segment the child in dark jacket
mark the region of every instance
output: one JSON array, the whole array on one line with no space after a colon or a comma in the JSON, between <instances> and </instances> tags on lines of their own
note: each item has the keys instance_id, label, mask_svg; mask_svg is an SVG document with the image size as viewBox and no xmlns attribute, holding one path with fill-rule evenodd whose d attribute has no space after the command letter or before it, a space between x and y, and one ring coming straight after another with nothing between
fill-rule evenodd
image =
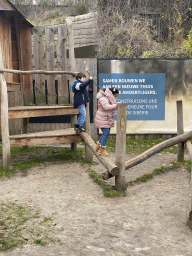
<instances>
[{"instance_id":1,"label":"child in dark jacket","mask_svg":"<svg viewBox=\"0 0 192 256\"><path fill-rule=\"evenodd\" d=\"M72 90L74 93L74 108L77 108L79 111L79 115L76 123L74 127L75 128L80 130L78 131L86 131L84 124L86 117L86 109L85 109L87 101L88 102L90 102L90 100L87 93L86 87L90 84L91 84L93 79L92 75L86 82L86 75L80 72L80 73L77 74L76 79L72 86Z\"/></svg>"}]
</instances>

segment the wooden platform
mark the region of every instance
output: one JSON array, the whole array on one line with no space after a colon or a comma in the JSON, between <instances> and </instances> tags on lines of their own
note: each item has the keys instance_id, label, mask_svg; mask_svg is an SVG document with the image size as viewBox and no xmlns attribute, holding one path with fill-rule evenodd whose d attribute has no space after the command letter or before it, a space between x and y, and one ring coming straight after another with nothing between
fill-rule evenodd
<instances>
[{"instance_id":1,"label":"wooden platform","mask_svg":"<svg viewBox=\"0 0 192 256\"><path fill-rule=\"evenodd\" d=\"M23 134L9 136L11 146L15 146L36 145L55 144L70 143L74 143L83 141L81 137L75 132L73 128L66 128L68 129L57 130L51 131L47 131L32 133L28 133L26 132ZM53 105L39 106L25 106L9 107L8 110L9 119L23 118L21 119L26 120L30 117L52 116L61 115L71 115L72 119L80 112L72 106ZM22 130L27 131L28 121L23 125L27 127ZM72 126L73 127L73 123Z\"/></svg>"},{"instance_id":2,"label":"wooden platform","mask_svg":"<svg viewBox=\"0 0 192 256\"><path fill-rule=\"evenodd\" d=\"M78 109L74 109L74 107L72 106L66 106L58 105L54 106L50 105L51 106L48 105L44 106L25 106L9 107L8 110L9 115L9 119L20 118L36 117L45 116L64 115L76 115L79 113Z\"/></svg>"},{"instance_id":3,"label":"wooden platform","mask_svg":"<svg viewBox=\"0 0 192 256\"><path fill-rule=\"evenodd\" d=\"M48 131L33 133L24 134L16 135L11 135L10 138L10 142L11 146L16 146L35 145L55 144L70 143L74 143L83 141L83 139L75 132L73 128L66 128L68 129L56 130L52 131Z\"/></svg>"}]
</instances>

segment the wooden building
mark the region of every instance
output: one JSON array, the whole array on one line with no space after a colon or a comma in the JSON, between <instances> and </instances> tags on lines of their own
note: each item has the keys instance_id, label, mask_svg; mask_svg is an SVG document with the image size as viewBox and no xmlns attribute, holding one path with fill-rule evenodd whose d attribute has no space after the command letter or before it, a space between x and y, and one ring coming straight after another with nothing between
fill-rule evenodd
<instances>
[{"instance_id":1,"label":"wooden building","mask_svg":"<svg viewBox=\"0 0 192 256\"><path fill-rule=\"evenodd\" d=\"M33 26L24 16L10 1L6 0L0 0L0 42L2 50L3 60L4 64L4 68L11 69L30 70L32 63L32 56L31 51L32 53L31 40L31 30ZM21 77L21 76L15 74L7 73L5 76L7 83L21 83L24 90L28 90L31 85L32 81L30 76L25 76Z\"/></svg>"},{"instance_id":2,"label":"wooden building","mask_svg":"<svg viewBox=\"0 0 192 256\"><path fill-rule=\"evenodd\" d=\"M33 26L24 16L10 1L6 0L0 0L0 42L3 59L3 64L5 69L28 70L32 70L32 58L31 35ZM9 106L27 105L27 103L29 100L29 90L31 90L32 80L30 75L25 76L11 73L5 73L5 78L7 83L9 100ZM21 120L10 120L10 134L21 133L22 129ZM22 91L24 94L23 96Z\"/></svg>"}]
</instances>

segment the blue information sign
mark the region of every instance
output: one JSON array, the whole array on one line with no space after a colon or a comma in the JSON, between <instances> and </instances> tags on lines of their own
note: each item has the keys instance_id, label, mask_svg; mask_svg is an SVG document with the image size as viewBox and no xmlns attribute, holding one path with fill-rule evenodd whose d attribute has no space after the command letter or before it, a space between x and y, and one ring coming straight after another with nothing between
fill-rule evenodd
<instances>
[{"instance_id":1,"label":"blue information sign","mask_svg":"<svg viewBox=\"0 0 192 256\"><path fill-rule=\"evenodd\" d=\"M116 87L119 91L119 95L117 99L118 102L127 103L127 120L165 120L165 87L166 73L99 73L99 88L105 88Z\"/></svg>"}]
</instances>

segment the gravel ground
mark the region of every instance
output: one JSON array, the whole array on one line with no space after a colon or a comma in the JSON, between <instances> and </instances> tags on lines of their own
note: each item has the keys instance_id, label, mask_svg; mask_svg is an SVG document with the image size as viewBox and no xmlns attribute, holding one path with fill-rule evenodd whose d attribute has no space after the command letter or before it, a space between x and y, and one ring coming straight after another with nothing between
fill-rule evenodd
<instances>
[{"instance_id":1,"label":"gravel ground","mask_svg":"<svg viewBox=\"0 0 192 256\"><path fill-rule=\"evenodd\" d=\"M110 198L104 197L102 189L90 178L86 167L76 163L65 163L49 165L42 164L28 170L25 174L20 172L8 178L0 179L0 185L1 189L0 198L0 204L7 201L16 202L22 205L34 205L41 209L41 216L52 216L54 223L53 227L57 232L57 237L61 239L62 244L54 243L44 247L40 245L29 244L0 253L0 255L11 256L42 256L46 255L89 256L103 255L110 256L138 256L142 255L159 256L192 256L192 232L186 224L191 207L190 188L190 173L184 168L175 169L155 177L148 182L137 184L128 188L126 197ZM127 181L132 180L146 173L150 173L156 168L169 164L176 159L176 155L168 153L162 153L154 156L126 172L126 177ZM100 163L90 167L98 173L105 171ZM115 181L113 177L108 182L113 185ZM114 160L114 154L110 154L111 159ZM127 155L126 159L133 157L133 155Z\"/></svg>"}]
</instances>

